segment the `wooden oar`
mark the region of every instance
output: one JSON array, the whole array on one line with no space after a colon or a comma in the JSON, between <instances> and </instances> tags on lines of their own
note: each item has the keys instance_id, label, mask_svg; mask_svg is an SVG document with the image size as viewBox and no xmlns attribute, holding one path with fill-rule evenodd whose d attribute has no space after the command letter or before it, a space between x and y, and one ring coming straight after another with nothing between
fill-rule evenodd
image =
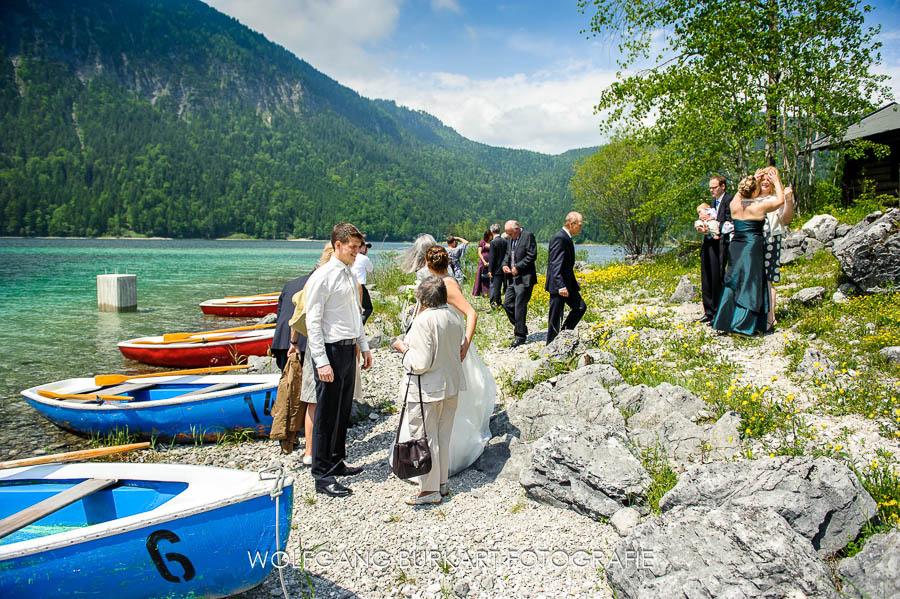
<instances>
[{"instance_id":1,"label":"wooden oar","mask_svg":"<svg viewBox=\"0 0 900 599\"><path fill-rule=\"evenodd\" d=\"M239 298L254 297L258 297L275 296L280 295L280 292L272 292L268 293L263 293L244 296L227 296L222 299L232 299Z\"/></svg>"},{"instance_id":2,"label":"wooden oar","mask_svg":"<svg viewBox=\"0 0 900 599\"><path fill-rule=\"evenodd\" d=\"M274 298L262 300L244 300L237 298L236 299L220 300L213 300L214 302L218 301L219 305L224 304L233 304L256 305L261 304L270 305L277 304L277 300Z\"/></svg>"},{"instance_id":3,"label":"wooden oar","mask_svg":"<svg viewBox=\"0 0 900 599\"><path fill-rule=\"evenodd\" d=\"M0 521L0 539L9 535L57 511L98 491L109 487L118 482L117 479L95 479L91 478L31 506L19 511Z\"/></svg>"},{"instance_id":4,"label":"wooden oar","mask_svg":"<svg viewBox=\"0 0 900 599\"><path fill-rule=\"evenodd\" d=\"M82 394L62 394L44 390L38 390L37 393L44 397L55 399L67 399L90 400L117 401L128 401L133 399L133 397L121 395Z\"/></svg>"},{"instance_id":5,"label":"wooden oar","mask_svg":"<svg viewBox=\"0 0 900 599\"><path fill-rule=\"evenodd\" d=\"M143 340L137 340L131 341L131 343L143 345L161 345L181 343L209 343L234 340L239 339L254 339L257 337L242 335L225 335L221 336L202 336L195 338L165 340L161 341Z\"/></svg>"},{"instance_id":6,"label":"wooden oar","mask_svg":"<svg viewBox=\"0 0 900 599\"><path fill-rule=\"evenodd\" d=\"M38 465L48 463L62 462L89 459L118 453L147 448L151 446L149 442L137 443L68 452L1 462L0 463L0 469Z\"/></svg>"},{"instance_id":7,"label":"wooden oar","mask_svg":"<svg viewBox=\"0 0 900 599\"><path fill-rule=\"evenodd\" d=\"M193 333L169 333L163 335L163 340L166 341L185 339L196 336L208 335L215 333L231 332L270 328L275 326L275 324L265 324L261 325L253 325L224 329Z\"/></svg>"},{"instance_id":8,"label":"wooden oar","mask_svg":"<svg viewBox=\"0 0 900 599\"><path fill-rule=\"evenodd\" d=\"M132 379L155 377L184 375L208 373L219 372L250 368L248 363L243 365L233 365L192 369L185 370L154 373L139 375L120 375L116 374L98 375L94 377L94 381L95 385L103 387L119 384Z\"/></svg>"}]
</instances>

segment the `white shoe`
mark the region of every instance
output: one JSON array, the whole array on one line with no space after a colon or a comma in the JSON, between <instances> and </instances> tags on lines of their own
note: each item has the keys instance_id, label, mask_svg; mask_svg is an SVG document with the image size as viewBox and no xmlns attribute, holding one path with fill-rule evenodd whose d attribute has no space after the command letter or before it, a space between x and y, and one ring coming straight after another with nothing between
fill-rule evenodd
<instances>
[{"instance_id":1,"label":"white shoe","mask_svg":"<svg viewBox=\"0 0 900 599\"><path fill-rule=\"evenodd\" d=\"M415 506L418 505L432 505L441 504L442 498L439 492L433 492L423 496L414 495L406 500L406 504Z\"/></svg>"},{"instance_id":2,"label":"white shoe","mask_svg":"<svg viewBox=\"0 0 900 599\"><path fill-rule=\"evenodd\" d=\"M312 462L312 458L311 455L304 455L302 461L303 465L307 466L311 466Z\"/></svg>"},{"instance_id":3,"label":"white shoe","mask_svg":"<svg viewBox=\"0 0 900 599\"><path fill-rule=\"evenodd\" d=\"M439 488L439 492L442 497L446 497L450 494L450 490L449 483L442 483Z\"/></svg>"}]
</instances>

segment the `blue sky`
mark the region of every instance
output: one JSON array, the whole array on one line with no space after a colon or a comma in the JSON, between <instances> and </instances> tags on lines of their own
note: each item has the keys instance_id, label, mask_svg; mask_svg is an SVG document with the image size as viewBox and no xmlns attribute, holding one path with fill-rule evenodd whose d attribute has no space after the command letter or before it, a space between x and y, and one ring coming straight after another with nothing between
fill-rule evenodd
<instances>
[{"instance_id":1,"label":"blue sky","mask_svg":"<svg viewBox=\"0 0 900 599\"><path fill-rule=\"evenodd\" d=\"M589 39L579 31L589 26L589 16L578 13L576 0L525 0L492 2L488 0L206 0L209 4L278 43L329 76L367 97L391 99L411 108L425 110L470 139L497 146L521 148L550 153L604 143L599 129L600 117L592 113L600 91L616 78L617 39ZM882 24L882 64L872 70L889 75L895 96L900 98L900 0L879 0L867 21Z\"/></svg>"}]
</instances>

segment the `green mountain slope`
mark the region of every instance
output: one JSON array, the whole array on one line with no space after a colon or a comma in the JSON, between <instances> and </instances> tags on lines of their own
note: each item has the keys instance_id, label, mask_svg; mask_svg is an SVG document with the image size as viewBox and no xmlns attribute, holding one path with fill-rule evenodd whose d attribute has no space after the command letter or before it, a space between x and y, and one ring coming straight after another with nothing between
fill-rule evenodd
<instances>
[{"instance_id":1,"label":"green mountain slope","mask_svg":"<svg viewBox=\"0 0 900 599\"><path fill-rule=\"evenodd\" d=\"M365 99L241 24L196 0L3 0L0 15L0 235L96 235L131 230L145 234L180 237L217 237L238 233L275 239L286 235L326 238L334 222L349 219L374 238L408 238L425 231L440 235L455 227L471 230L489 221L517 218L545 239L556 230L573 202L567 188L574 160L594 149L553 156L487 146L466 139L427 113L408 110L389 101Z\"/></svg>"}]
</instances>

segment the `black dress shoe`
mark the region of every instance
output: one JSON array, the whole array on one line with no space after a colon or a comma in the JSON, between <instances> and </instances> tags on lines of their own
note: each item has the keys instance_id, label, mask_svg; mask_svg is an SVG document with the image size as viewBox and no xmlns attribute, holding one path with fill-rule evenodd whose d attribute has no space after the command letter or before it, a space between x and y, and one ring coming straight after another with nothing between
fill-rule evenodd
<instances>
[{"instance_id":1,"label":"black dress shoe","mask_svg":"<svg viewBox=\"0 0 900 599\"><path fill-rule=\"evenodd\" d=\"M352 489L335 481L325 485L315 485L315 492L328 495L334 497L345 497L352 494Z\"/></svg>"},{"instance_id":2,"label":"black dress shoe","mask_svg":"<svg viewBox=\"0 0 900 599\"><path fill-rule=\"evenodd\" d=\"M515 348L519 346L523 345L527 342L523 339L515 339L509 346L510 349Z\"/></svg>"},{"instance_id":3,"label":"black dress shoe","mask_svg":"<svg viewBox=\"0 0 900 599\"><path fill-rule=\"evenodd\" d=\"M363 471L363 467L358 467L348 466L345 464L331 473L336 476L351 476L359 474Z\"/></svg>"},{"instance_id":4,"label":"black dress shoe","mask_svg":"<svg viewBox=\"0 0 900 599\"><path fill-rule=\"evenodd\" d=\"M702 317L695 319L695 322L702 323L707 323L713 321L711 320L713 319L706 315L703 315Z\"/></svg>"}]
</instances>

